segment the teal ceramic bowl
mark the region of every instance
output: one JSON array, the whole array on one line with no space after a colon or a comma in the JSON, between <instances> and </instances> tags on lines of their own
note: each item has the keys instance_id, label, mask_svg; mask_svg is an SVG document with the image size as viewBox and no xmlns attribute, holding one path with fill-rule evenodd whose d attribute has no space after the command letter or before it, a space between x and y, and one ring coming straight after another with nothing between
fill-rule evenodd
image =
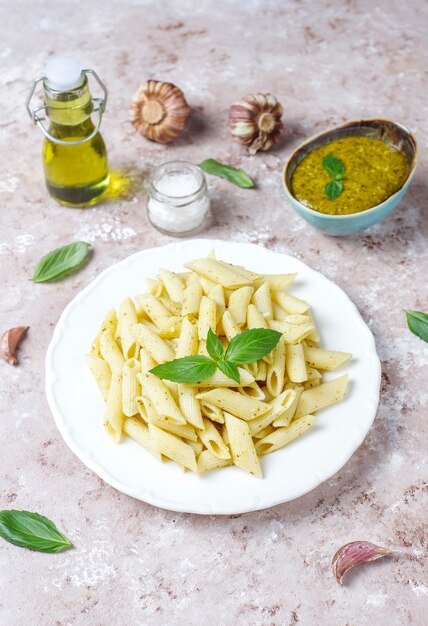
<instances>
[{"instance_id":1,"label":"teal ceramic bowl","mask_svg":"<svg viewBox=\"0 0 428 626\"><path fill-rule=\"evenodd\" d=\"M406 192L415 173L417 156L417 147L415 139L409 130L403 126L392 121L375 119L353 121L323 132L314 136L301 145L293 152L285 166L283 180L285 192L292 207L299 215L314 227L332 236L342 236L351 235L367 229L387 217L400 201ZM362 136L384 140L402 152L408 162L408 172L406 180L398 190L383 202L371 208L358 213L337 216L321 213L307 207L294 197L291 190L291 181L295 169L307 153L320 146L345 136Z\"/></svg>"}]
</instances>

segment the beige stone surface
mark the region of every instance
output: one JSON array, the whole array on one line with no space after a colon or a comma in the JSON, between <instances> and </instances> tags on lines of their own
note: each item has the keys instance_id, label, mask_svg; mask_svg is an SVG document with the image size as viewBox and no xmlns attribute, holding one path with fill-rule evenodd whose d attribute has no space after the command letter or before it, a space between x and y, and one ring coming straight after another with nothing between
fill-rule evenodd
<instances>
[{"instance_id":1,"label":"beige stone surface","mask_svg":"<svg viewBox=\"0 0 428 626\"><path fill-rule=\"evenodd\" d=\"M0 541L0 624L7 626L135 626L139 625L306 626L424 626L428 612L427 533L427 492L426 345L408 332L402 307L427 310L427 56L428 4L422 0L334 1L144 1L56 2L5 0L0 4L0 94L0 224L1 330L26 323L31 327L21 351L18 368L0 362L0 508L34 509L53 519L73 541L75 549L59 555L39 555ZM44 357L53 329L65 305L102 270L138 250L171 241L148 225L143 187L137 186L127 197L85 211L58 207L44 189L40 157L42 134L32 126L23 106L31 83L51 54L71 52L99 71L111 93L103 128L112 168L130 172L139 182L154 165L174 158L197 161L211 156L244 167L258 182L257 190L245 192L220 180L209 179L215 218L203 236L250 242L296 255L346 289L374 333L383 367L382 397L377 418L363 445L339 473L322 486L298 500L262 512L217 518L172 513L157 509L116 492L93 474L69 451L55 427L44 394ZM281 188L281 169L290 151L309 135L348 119L382 116L407 124L415 133L420 149L418 173L404 201L385 222L353 238L329 238L311 229L288 207ZM181 87L193 109L189 130L171 147L151 144L136 134L128 119L128 106L140 81L150 77L169 80ZM259 90L274 92L284 105L286 133L276 150L251 158L228 136L227 107L242 95ZM37 285L28 281L37 260L48 251L78 238L93 243L94 257L84 270L57 284ZM342 588L331 578L330 561L340 544L357 539L373 540L398 550L397 555L359 569Z\"/></svg>"}]
</instances>

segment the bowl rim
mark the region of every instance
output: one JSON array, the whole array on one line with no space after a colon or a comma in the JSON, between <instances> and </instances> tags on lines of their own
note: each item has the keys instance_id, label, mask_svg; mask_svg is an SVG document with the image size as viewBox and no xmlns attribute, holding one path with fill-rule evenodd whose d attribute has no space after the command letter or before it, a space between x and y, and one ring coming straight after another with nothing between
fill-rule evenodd
<instances>
[{"instance_id":1,"label":"bowl rim","mask_svg":"<svg viewBox=\"0 0 428 626\"><path fill-rule=\"evenodd\" d=\"M302 210L310 215L314 215L326 220L347 220L351 221L359 218L363 215L368 215L376 212L397 195L409 184L415 172L417 163L418 151L417 143L413 134L406 126L392 120L376 118L365 118L367 119L354 120L338 125L330 127L311 136L303 142L291 153L284 166L282 174L282 183L287 196L290 200L293 207L293 202L298 204ZM414 147L414 152L411 164L406 177L401 186L392 194L383 201L368 209L354 213L338 215L323 213L310 208L301 203L292 193L286 180L286 174L292 160L299 151L315 140L330 133L343 128L351 127L356 124L366 123L369 122L375 122L380 126L385 123L392 125L405 132L409 137Z\"/></svg>"}]
</instances>

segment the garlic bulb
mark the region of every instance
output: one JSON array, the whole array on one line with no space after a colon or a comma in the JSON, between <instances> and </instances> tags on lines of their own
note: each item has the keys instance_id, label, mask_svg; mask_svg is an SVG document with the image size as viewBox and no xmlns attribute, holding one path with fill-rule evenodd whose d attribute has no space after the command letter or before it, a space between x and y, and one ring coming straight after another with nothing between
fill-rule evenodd
<instances>
[{"instance_id":1,"label":"garlic bulb","mask_svg":"<svg viewBox=\"0 0 428 626\"><path fill-rule=\"evenodd\" d=\"M229 114L231 133L237 138L240 143L248 148L250 154L254 154L259 150L269 150L277 141L283 130L281 119L283 112L282 106L272 94L259 94L250 95L243 97L239 102L235 103L230 107Z\"/></svg>"},{"instance_id":2,"label":"garlic bulb","mask_svg":"<svg viewBox=\"0 0 428 626\"><path fill-rule=\"evenodd\" d=\"M164 144L171 142L182 132L191 110L185 99L183 92L177 87L171 83L152 80L148 80L139 88L134 97L131 107L131 120L136 129L147 139Z\"/></svg>"}]
</instances>

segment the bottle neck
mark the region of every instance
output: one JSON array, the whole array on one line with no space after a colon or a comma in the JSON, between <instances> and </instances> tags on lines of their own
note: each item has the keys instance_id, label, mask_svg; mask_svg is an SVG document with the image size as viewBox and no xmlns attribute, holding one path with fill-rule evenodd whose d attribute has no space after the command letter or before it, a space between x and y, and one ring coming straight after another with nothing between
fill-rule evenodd
<instances>
[{"instance_id":1,"label":"bottle neck","mask_svg":"<svg viewBox=\"0 0 428 626\"><path fill-rule=\"evenodd\" d=\"M86 122L91 125L90 118L93 108L93 103L86 76L85 77L83 83L72 90L61 92L50 89L44 82L45 102L47 114L51 123L55 125L73 127L81 125Z\"/></svg>"}]
</instances>

